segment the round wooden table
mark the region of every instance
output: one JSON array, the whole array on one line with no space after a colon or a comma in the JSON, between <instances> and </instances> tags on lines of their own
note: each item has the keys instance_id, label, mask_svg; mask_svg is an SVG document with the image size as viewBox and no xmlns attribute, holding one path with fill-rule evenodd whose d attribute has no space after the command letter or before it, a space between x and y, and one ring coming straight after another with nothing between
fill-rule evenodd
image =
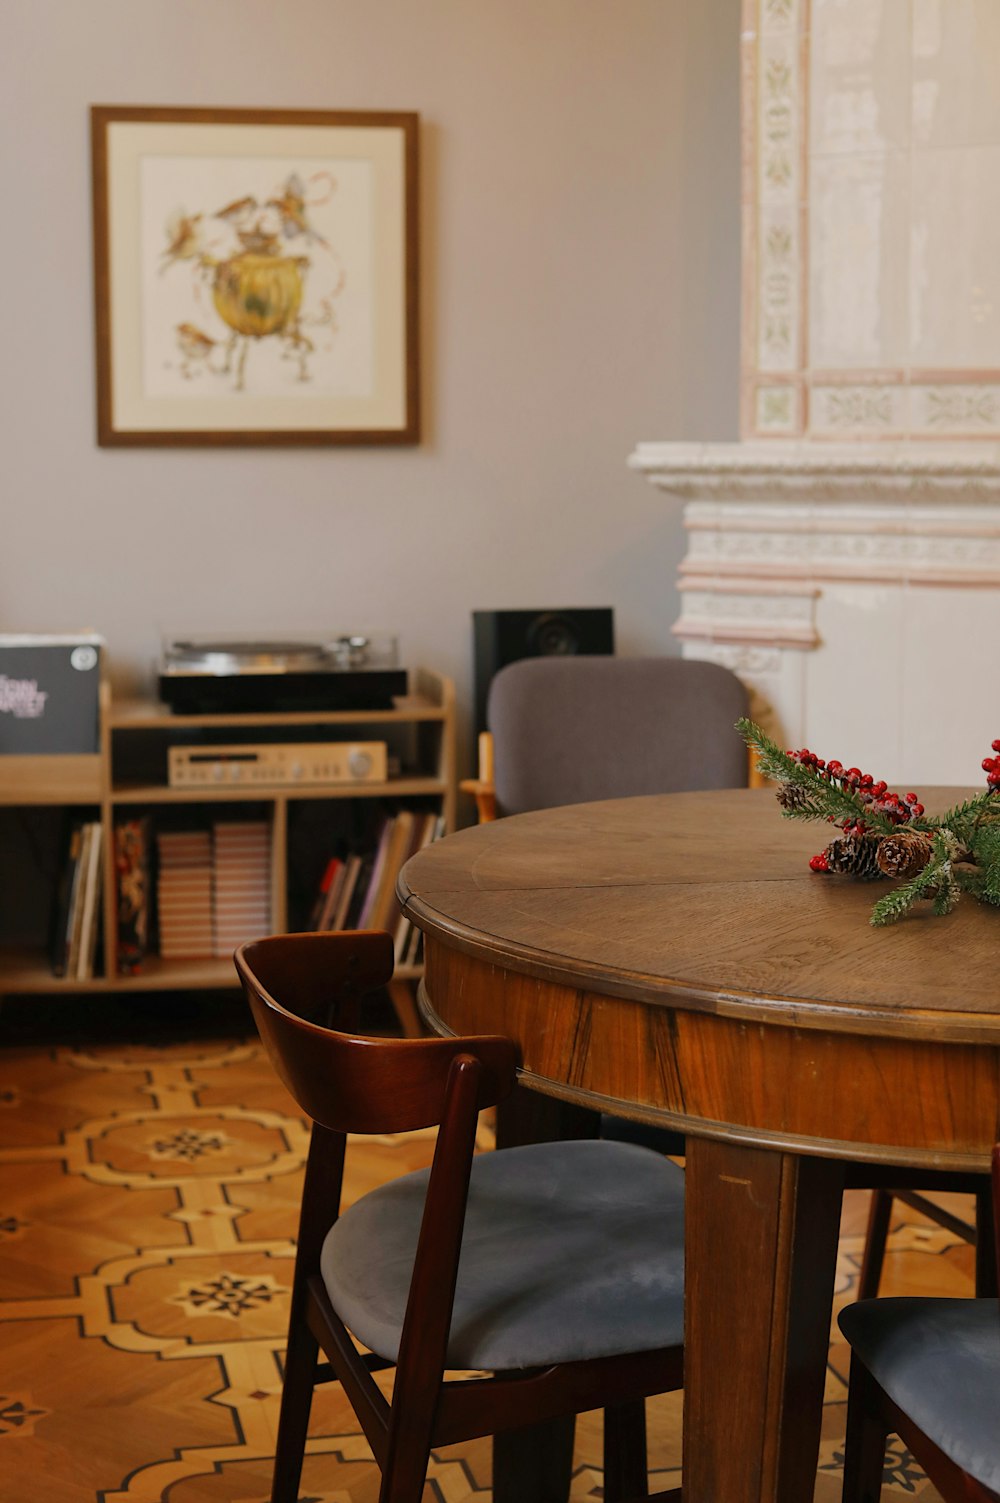
<instances>
[{"instance_id":1,"label":"round wooden table","mask_svg":"<svg viewBox=\"0 0 1000 1503\"><path fill-rule=\"evenodd\" d=\"M783 820L768 791L732 791L630 799L525 814L457 833L411 859L399 881L406 914L425 932L424 1016L441 1033L503 1032L521 1047L524 1085L567 1101L680 1129L687 1135L687 1293L684 1430L684 1503L808 1503L815 1480L841 1196L848 1164L984 1170L1000 1130L1000 1003L997 966L1000 915L965 896L952 916L935 919L927 907L888 930L869 927L869 908L884 886L812 874L807 857L825 843L825 828ZM929 809L943 808L953 792L927 794Z\"/></svg>"}]
</instances>

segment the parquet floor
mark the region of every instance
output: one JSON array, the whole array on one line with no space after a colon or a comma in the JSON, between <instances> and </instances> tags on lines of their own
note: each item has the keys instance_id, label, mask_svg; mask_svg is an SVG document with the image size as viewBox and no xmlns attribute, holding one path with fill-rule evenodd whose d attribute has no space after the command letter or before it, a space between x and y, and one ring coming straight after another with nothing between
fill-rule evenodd
<instances>
[{"instance_id":1,"label":"parquet floor","mask_svg":"<svg viewBox=\"0 0 1000 1503\"><path fill-rule=\"evenodd\" d=\"M0 1014L0 1503L265 1503L268 1494L305 1127L253 1038L232 1035L138 1042L24 1042L6 1035ZM378 1472L337 1387L318 1393L300 1503L376 1503ZM900 1207L884 1292L969 1293L972 1258L963 1244ZM349 1157L347 1192L352 1199L381 1181L429 1162L433 1138L415 1134L358 1142ZM482 1442L435 1455L424 1503L489 1499L490 1445ZM831 1344L817 1503L839 1499L847 1356L836 1338ZM658 1487L677 1485L680 1459L680 1395L650 1405L651 1457ZM586 1415L580 1424L572 1503L601 1498L599 1417ZM854 1194L845 1209L836 1300L847 1302L857 1275L867 1196ZM897 1444L887 1459L886 1499L930 1503L937 1495Z\"/></svg>"}]
</instances>

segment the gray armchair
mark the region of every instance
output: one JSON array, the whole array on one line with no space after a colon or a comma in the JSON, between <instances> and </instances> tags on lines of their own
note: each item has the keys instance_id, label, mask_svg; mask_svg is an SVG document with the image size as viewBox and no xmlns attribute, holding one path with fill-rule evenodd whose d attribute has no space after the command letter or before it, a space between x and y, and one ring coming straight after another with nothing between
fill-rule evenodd
<instances>
[{"instance_id":1,"label":"gray armchair","mask_svg":"<svg viewBox=\"0 0 1000 1503\"><path fill-rule=\"evenodd\" d=\"M735 674L714 664L671 657L631 658L577 656L524 659L500 670L490 685L487 712L489 731L480 746L480 777L462 785L476 796L481 819L560 805L635 795L747 786L749 759L733 722L747 711L747 691Z\"/></svg>"}]
</instances>

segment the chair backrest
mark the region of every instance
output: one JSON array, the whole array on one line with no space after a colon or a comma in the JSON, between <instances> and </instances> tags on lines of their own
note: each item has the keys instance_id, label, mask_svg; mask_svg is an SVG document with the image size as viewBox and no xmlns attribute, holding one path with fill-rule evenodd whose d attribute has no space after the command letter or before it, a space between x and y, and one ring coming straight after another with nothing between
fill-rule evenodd
<instances>
[{"instance_id":1,"label":"chair backrest","mask_svg":"<svg viewBox=\"0 0 1000 1503\"><path fill-rule=\"evenodd\" d=\"M380 932L336 932L275 936L240 946L235 955L236 969L275 1070L304 1112L316 1123L334 1132L383 1133L411 1130L439 1124L445 1114L453 1061L463 1058L479 1061L477 1110L497 1103L510 1093L515 1079L516 1051L512 1041L502 1037L402 1040L339 1032L315 1020L389 981L393 967L392 938Z\"/></svg>"},{"instance_id":2,"label":"chair backrest","mask_svg":"<svg viewBox=\"0 0 1000 1503\"><path fill-rule=\"evenodd\" d=\"M716 664L678 658L576 657L525 658L502 669L491 682L486 717L494 739L497 813L510 814L560 805L636 795L747 786L747 751L733 724L748 710L748 692L735 674Z\"/></svg>"}]
</instances>

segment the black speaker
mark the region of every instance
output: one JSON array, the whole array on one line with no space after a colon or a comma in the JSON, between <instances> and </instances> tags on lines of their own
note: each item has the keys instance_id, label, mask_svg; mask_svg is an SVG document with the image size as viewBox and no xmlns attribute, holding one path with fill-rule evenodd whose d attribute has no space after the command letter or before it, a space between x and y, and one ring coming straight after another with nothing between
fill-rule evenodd
<instances>
[{"instance_id":1,"label":"black speaker","mask_svg":"<svg viewBox=\"0 0 1000 1503\"><path fill-rule=\"evenodd\" d=\"M503 666L524 658L557 655L614 655L613 608L473 611L475 722L476 734L486 728L486 705L490 681Z\"/></svg>"}]
</instances>

